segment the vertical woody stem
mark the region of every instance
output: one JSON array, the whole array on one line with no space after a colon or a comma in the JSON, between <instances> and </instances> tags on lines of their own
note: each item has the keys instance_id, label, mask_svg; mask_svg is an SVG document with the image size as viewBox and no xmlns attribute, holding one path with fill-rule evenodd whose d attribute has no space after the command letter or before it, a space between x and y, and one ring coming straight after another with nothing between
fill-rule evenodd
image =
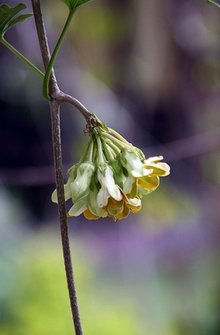
<instances>
[{"instance_id":1,"label":"vertical woody stem","mask_svg":"<svg viewBox=\"0 0 220 335\"><path fill-rule=\"evenodd\" d=\"M65 269L70 302L74 327L76 335L83 335L80 318L73 272L71 258L71 254L69 240L68 228L66 211L64 191L62 159L61 137L60 124L60 105L62 101L62 94L59 89L54 72L52 69L49 86L49 92L51 99L49 103L50 108L52 131L52 140L54 160L54 164L56 184L58 201L58 208L60 225L61 237ZM46 70L50 60L50 53L47 41L46 31L45 30L39 0L31 0L34 14L36 27L45 69Z\"/></svg>"},{"instance_id":2,"label":"vertical woody stem","mask_svg":"<svg viewBox=\"0 0 220 335\"><path fill-rule=\"evenodd\" d=\"M53 149L55 174L57 190L58 202L58 207L60 223L61 235L63 252L67 283L69 294L71 308L72 314L75 330L76 335L83 335L80 318L78 305L77 300L76 289L74 280L73 273L69 240L67 219L63 184L62 163L61 141L60 126L60 118L59 103L55 100L51 100L50 105L51 116L52 132Z\"/></svg>"},{"instance_id":3,"label":"vertical woody stem","mask_svg":"<svg viewBox=\"0 0 220 335\"><path fill-rule=\"evenodd\" d=\"M50 54L47 37L42 14L39 0L31 0L32 4L35 22L38 37L41 53L44 66L45 70L47 69L50 59L51 55ZM55 94L60 91L59 90L57 83L57 82L54 71L52 68L49 85L49 90L50 94Z\"/></svg>"}]
</instances>

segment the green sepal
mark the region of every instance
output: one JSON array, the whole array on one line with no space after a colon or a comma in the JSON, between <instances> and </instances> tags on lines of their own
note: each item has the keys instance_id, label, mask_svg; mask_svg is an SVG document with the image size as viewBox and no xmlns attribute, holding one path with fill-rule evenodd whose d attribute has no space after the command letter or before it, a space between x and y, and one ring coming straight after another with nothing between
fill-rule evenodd
<instances>
[{"instance_id":1,"label":"green sepal","mask_svg":"<svg viewBox=\"0 0 220 335\"><path fill-rule=\"evenodd\" d=\"M68 6L70 10L74 10L83 4L92 0L60 0L63 1Z\"/></svg>"},{"instance_id":2,"label":"green sepal","mask_svg":"<svg viewBox=\"0 0 220 335\"><path fill-rule=\"evenodd\" d=\"M6 31L15 25L24 21L28 18L32 16L33 14L30 13L24 14L17 16L17 14L26 8L26 5L22 3L20 3L14 7L10 7L10 6L4 3L0 5L0 31L1 37L2 39Z\"/></svg>"}]
</instances>

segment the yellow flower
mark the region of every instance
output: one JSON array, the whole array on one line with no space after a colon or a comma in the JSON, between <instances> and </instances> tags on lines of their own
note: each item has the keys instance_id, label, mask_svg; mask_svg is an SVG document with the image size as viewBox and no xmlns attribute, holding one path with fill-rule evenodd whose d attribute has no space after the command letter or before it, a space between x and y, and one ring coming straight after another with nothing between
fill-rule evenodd
<instances>
[{"instance_id":1,"label":"yellow flower","mask_svg":"<svg viewBox=\"0 0 220 335\"><path fill-rule=\"evenodd\" d=\"M140 198L129 198L122 190L121 192L122 196L122 200L120 201L116 201L115 199L111 198L108 200L108 204L105 208L107 212L109 217L111 217L115 220L126 218L129 214L130 212L134 213L138 212L141 208L141 202Z\"/></svg>"},{"instance_id":2,"label":"yellow flower","mask_svg":"<svg viewBox=\"0 0 220 335\"><path fill-rule=\"evenodd\" d=\"M68 212L68 216L78 216L83 214L86 219L91 220L108 217L118 220L125 218L131 213L137 213L141 208L141 197L153 191L159 186L160 178L169 175L170 169L168 164L161 162L163 158L162 156L151 157L146 159L142 151L126 141L120 134L104 125L102 122L93 118L93 122L88 127L91 138L90 142L86 150L79 163L73 166L68 172L68 178L67 182L64 186L65 200L71 200L73 203ZM57 193L55 189L52 195L52 201L57 203Z\"/></svg>"},{"instance_id":3,"label":"yellow flower","mask_svg":"<svg viewBox=\"0 0 220 335\"><path fill-rule=\"evenodd\" d=\"M158 177L163 177L169 175L170 171L170 169L169 165L161 161L163 158L163 156L158 156L154 157L151 157L147 159L144 160L144 167L152 172L148 175L140 178L138 178L138 182L139 190L142 195L150 193L155 190L156 190L160 183L160 178Z\"/></svg>"},{"instance_id":4,"label":"yellow flower","mask_svg":"<svg viewBox=\"0 0 220 335\"><path fill-rule=\"evenodd\" d=\"M144 167L147 169L153 170L151 174L149 175L162 176L166 176L170 174L170 169L169 165L163 162L160 161L163 160L163 156L154 156L156 157L151 157L147 159L144 160Z\"/></svg>"}]
</instances>

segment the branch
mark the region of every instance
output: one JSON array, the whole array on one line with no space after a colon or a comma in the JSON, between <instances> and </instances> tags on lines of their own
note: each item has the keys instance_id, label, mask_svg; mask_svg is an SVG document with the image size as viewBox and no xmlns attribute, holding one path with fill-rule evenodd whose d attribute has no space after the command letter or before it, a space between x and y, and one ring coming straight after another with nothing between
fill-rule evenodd
<instances>
[{"instance_id":1,"label":"branch","mask_svg":"<svg viewBox=\"0 0 220 335\"><path fill-rule=\"evenodd\" d=\"M39 0L31 0L32 2L33 9L35 21L40 47L45 70L47 70L48 64L49 66L51 56L48 43L47 37L42 14ZM84 105L75 98L71 96L60 91L60 90L58 86L55 74L53 69L52 69L50 78L49 91L50 96L55 98L61 102L65 102L69 103L77 108L85 118L87 122L90 118L91 114Z\"/></svg>"},{"instance_id":2,"label":"branch","mask_svg":"<svg viewBox=\"0 0 220 335\"><path fill-rule=\"evenodd\" d=\"M59 102L65 103L65 102L70 104L77 108L84 117L88 123L92 116L92 115L84 105L79 101L75 98L70 95L66 94L62 92L60 92L58 99L61 101Z\"/></svg>"},{"instance_id":3,"label":"branch","mask_svg":"<svg viewBox=\"0 0 220 335\"><path fill-rule=\"evenodd\" d=\"M44 65L45 71L47 68L51 57L50 53L47 37L45 28L39 0L31 0L33 9L34 16L37 33L41 51L42 58ZM53 68L52 70L50 79L49 90L51 96L56 95L59 91L59 89Z\"/></svg>"},{"instance_id":4,"label":"branch","mask_svg":"<svg viewBox=\"0 0 220 335\"><path fill-rule=\"evenodd\" d=\"M80 318L75 285L72 266L69 239L67 219L64 190L63 176L61 139L60 128L60 107L62 94L59 89L53 69L52 68L49 87L49 94L51 98L50 103L50 108L52 131L52 139L54 162L55 176L58 200L58 208L60 225L62 245L66 276L68 289L71 308L73 321L76 335L83 335ZM45 69L47 69L50 59L50 53L45 29L39 0L31 0L32 2L33 9L36 27Z\"/></svg>"},{"instance_id":5,"label":"branch","mask_svg":"<svg viewBox=\"0 0 220 335\"><path fill-rule=\"evenodd\" d=\"M61 137L60 134L60 123L59 102L53 99L50 103L51 118L52 130L52 134L54 161L55 174L57 191L58 201L58 207L60 223L61 235L63 252L67 283L73 319L75 330L76 335L83 335L78 307L76 290L73 273L70 248L69 241L68 228L65 202L63 182L62 167Z\"/></svg>"}]
</instances>

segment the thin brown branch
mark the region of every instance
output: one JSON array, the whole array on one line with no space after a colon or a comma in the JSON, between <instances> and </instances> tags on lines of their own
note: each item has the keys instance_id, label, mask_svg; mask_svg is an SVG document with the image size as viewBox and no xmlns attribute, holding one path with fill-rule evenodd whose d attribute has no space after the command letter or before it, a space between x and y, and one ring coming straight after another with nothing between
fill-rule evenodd
<instances>
[{"instance_id":1,"label":"thin brown branch","mask_svg":"<svg viewBox=\"0 0 220 335\"><path fill-rule=\"evenodd\" d=\"M35 23L39 41L42 58L44 65L45 70L46 70L49 63L50 57L51 57L47 38L46 31L45 27L41 10L40 1L38 0L31 0L34 14ZM49 86L49 90L52 95L56 94L59 90L59 89L55 75L54 70L52 69Z\"/></svg>"},{"instance_id":2,"label":"thin brown branch","mask_svg":"<svg viewBox=\"0 0 220 335\"><path fill-rule=\"evenodd\" d=\"M64 188L62 158L62 153L60 127L60 108L61 100L60 98L62 95L58 87L54 71L52 70L49 87L49 94L51 98L50 103L50 108L52 131L52 140L54 160L54 167L58 201L58 208L60 225L61 237L65 269L68 289L71 308L75 333L77 335L83 335L80 318L75 285L72 266L68 231L68 227L66 209L64 192ZM45 68L47 68L50 58L50 53L45 29L39 0L31 0L32 3L35 21L40 47Z\"/></svg>"},{"instance_id":3,"label":"thin brown branch","mask_svg":"<svg viewBox=\"0 0 220 335\"><path fill-rule=\"evenodd\" d=\"M51 56L47 38L46 31L41 10L40 4L39 0L31 0L32 2L33 12L38 14L34 15L35 23L40 44L41 53L45 69L46 70L48 66L50 59ZM49 86L49 90L50 96L60 101L61 103L65 102L70 104L77 108L87 121L90 119L91 114L83 104L75 98L70 95L61 92L58 86L56 78L54 71L54 69L52 69Z\"/></svg>"},{"instance_id":4,"label":"thin brown branch","mask_svg":"<svg viewBox=\"0 0 220 335\"><path fill-rule=\"evenodd\" d=\"M60 92L59 97L58 99L63 103L68 103L72 105L78 109L85 118L88 123L92 115L84 105L79 101L75 98L70 95L66 94L62 92Z\"/></svg>"},{"instance_id":5,"label":"thin brown branch","mask_svg":"<svg viewBox=\"0 0 220 335\"><path fill-rule=\"evenodd\" d=\"M67 282L71 307L75 330L76 335L83 335L81 324L78 305L77 300L76 290L73 273L70 248L69 241L68 228L65 202L63 181L62 166L62 160L60 128L60 120L59 103L55 99L50 102L51 117L52 131L52 135L54 154L54 162L56 182L58 201L58 207L60 223L61 235L64 260Z\"/></svg>"}]
</instances>

